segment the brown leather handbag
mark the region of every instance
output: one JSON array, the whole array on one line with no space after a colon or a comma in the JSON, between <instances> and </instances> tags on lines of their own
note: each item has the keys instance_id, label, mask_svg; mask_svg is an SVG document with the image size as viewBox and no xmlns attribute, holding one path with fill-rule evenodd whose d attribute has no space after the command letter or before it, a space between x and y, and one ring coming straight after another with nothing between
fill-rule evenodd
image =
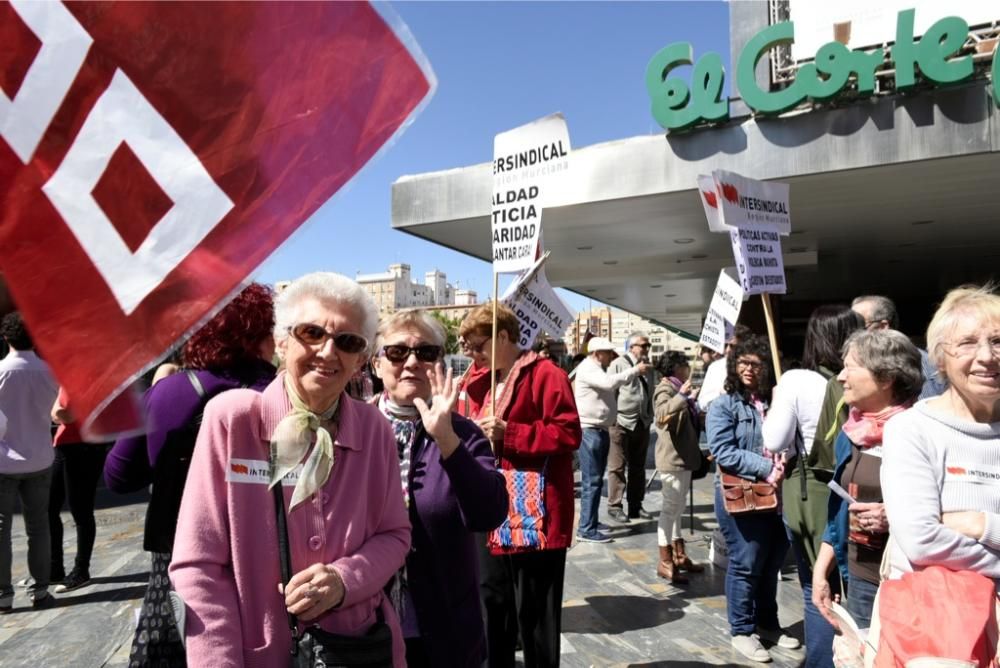
<instances>
[{"instance_id":1,"label":"brown leather handbag","mask_svg":"<svg viewBox=\"0 0 1000 668\"><path fill-rule=\"evenodd\" d=\"M760 481L750 481L720 469L720 480L725 508L728 513L735 516L757 513L776 512L778 507L778 498L777 489L769 483Z\"/></svg>"}]
</instances>

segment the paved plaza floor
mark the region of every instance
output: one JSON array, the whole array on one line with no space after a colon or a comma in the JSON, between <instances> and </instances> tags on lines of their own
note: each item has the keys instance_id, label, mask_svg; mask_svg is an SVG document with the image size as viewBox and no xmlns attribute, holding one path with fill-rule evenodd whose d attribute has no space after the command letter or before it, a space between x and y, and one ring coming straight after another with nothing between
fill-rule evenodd
<instances>
[{"instance_id":1,"label":"paved plaza floor","mask_svg":"<svg viewBox=\"0 0 1000 668\"><path fill-rule=\"evenodd\" d=\"M607 520L602 498L601 521L611 525L615 541L608 544L577 543L570 549L567 563L563 614L562 663L566 667L609 666L675 667L760 665L742 660L730 649L723 585L725 571L708 565L706 573L693 577L690 586L674 586L656 576L656 520L637 522L622 528ZM149 568L148 555L141 550L145 496L118 497L99 489L98 534L92 567L93 585L57 597L57 607L34 613L22 589L17 590L14 613L0 617L0 666L42 668L121 668L126 667L136 611L142 599ZM689 534L687 517L684 524L690 554L698 561L708 564L708 538L715 523L712 507L712 483L710 478L696 482L694 534ZM778 592L782 623L802 639L802 600L793 568L784 571ZM14 581L26 577L26 538L19 516L14 525ZM804 653L772 647L773 666L799 666ZM70 566L76 540L71 517L65 512L67 571ZM661 506L659 479L652 481L645 505L655 515Z\"/></svg>"}]
</instances>

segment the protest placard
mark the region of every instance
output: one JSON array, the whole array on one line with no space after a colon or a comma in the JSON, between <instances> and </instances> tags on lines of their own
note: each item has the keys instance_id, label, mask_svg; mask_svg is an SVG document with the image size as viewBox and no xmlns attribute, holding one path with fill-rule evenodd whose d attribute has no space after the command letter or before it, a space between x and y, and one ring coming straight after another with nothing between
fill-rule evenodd
<instances>
[{"instance_id":1,"label":"protest placard","mask_svg":"<svg viewBox=\"0 0 1000 668\"><path fill-rule=\"evenodd\" d=\"M720 198L717 191L715 181L712 176L703 175L699 175L697 179L700 198L704 208L710 231L713 232L728 232L731 228L727 226L723 220L722 213L719 203Z\"/></svg>"},{"instance_id":2,"label":"protest placard","mask_svg":"<svg viewBox=\"0 0 1000 668\"><path fill-rule=\"evenodd\" d=\"M725 341L730 339L738 319L744 297L744 293L739 283L733 277L736 273L736 268L726 268L721 270L714 294L708 310L699 343L720 353L724 353Z\"/></svg>"},{"instance_id":3,"label":"protest placard","mask_svg":"<svg viewBox=\"0 0 1000 668\"><path fill-rule=\"evenodd\" d=\"M520 337L518 344L521 349L529 349L539 334L543 331L557 337L561 337L573 320L573 313L566 305L550 285L544 272L543 264L548 255L546 254L511 284L502 298L502 302L513 310L520 323Z\"/></svg>"},{"instance_id":4,"label":"protest placard","mask_svg":"<svg viewBox=\"0 0 1000 668\"><path fill-rule=\"evenodd\" d=\"M568 169L568 157L570 146L566 122L562 114L554 114L495 136L494 144L493 183L491 221L493 268L495 273L513 273L529 269L536 260L539 246L543 209L557 179L563 177Z\"/></svg>"},{"instance_id":5,"label":"protest placard","mask_svg":"<svg viewBox=\"0 0 1000 668\"><path fill-rule=\"evenodd\" d=\"M730 234L734 256L741 286L745 294L785 294L786 287L781 249L780 235L774 227L765 225L751 225L732 230Z\"/></svg>"},{"instance_id":6,"label":"protest placard","mask_svg":"<svg viewBox=\"0 0 1000 668\"><path fill-rule=\"evenodd\" d=\"M787 235L791 232L790 219L789 185L785 183L760 181L742 176L736 173L722 170L713 170L712 175L723 224L731 228L765 225L773 227L780 235ZM712 231L723 231L713 227L713 218L709 216L709 226ZM699 189L703 186L699 177Z\"/></svg>"},{"instance_id":7,"label":"protest placard","mask_svg":"<svg viewBox=\"0 0 1000 668\"><path fill-rule=\"evenodd\" d=\"M709 348L721 354L725 354L725 343L732 334L732 326L719 314L710 308L706 315L699 343L701 346Z\"/></svg>"}]
</instances>

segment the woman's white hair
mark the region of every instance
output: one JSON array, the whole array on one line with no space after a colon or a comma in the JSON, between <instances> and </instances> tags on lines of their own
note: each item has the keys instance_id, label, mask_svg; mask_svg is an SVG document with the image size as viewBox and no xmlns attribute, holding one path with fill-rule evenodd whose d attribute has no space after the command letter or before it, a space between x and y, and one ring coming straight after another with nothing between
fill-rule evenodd
<instances>
[{"instance_id":1,"label":"woman's white hair","mask_svg":"<svg viewBox=\"0 0 1000 668\"><path fill-rule=\"evenodd\" d=\"M946 296L932 318L927 330L926 339L930 360L940 370L944 370L944 347L947 341L962 318L971 315L984 325L1000 322L1000 297L996 293L996 285L991 282L982 286L964 285L950 291Z\"/></svg>"},{"instance_id":2,"label":"woman's white hair","mask_svg":"<svg viewBox=\"0 0 1000 668\"><path fill-rule=\"evenodd\" d=\"M404 328L413 327L418 329L430 339L430 343L445 348L447 339L447 333L441 322L427 312L415 310L405 310L383 317L379 323L376 337L374 350L379 351L384 344L386 336Z\"/></svg>"},{"instance_id":3,"label":"woman's white hair","mask_svg":"<svg viewBox=\"0 0 1000 668\"><path fill-rule=\"evenodd\" d=\"M369 352L374 341L379 317L377 306L366 290L356 282L345 276L331 272L315 272L301 277L290 284L275 298L275 325L274 334L276 342L288 338L290 328L297 324L301 305L304 300L313 299L325 304L335 304L348 307L356 312L360 318L353 331L365 337L369 344Z\"/></svg>"}]
</instances>

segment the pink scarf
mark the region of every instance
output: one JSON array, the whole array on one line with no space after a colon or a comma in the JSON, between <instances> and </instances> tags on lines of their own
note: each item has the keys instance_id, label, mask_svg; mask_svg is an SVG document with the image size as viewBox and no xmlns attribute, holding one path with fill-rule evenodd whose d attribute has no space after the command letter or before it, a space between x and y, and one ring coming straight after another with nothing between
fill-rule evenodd
<instances>
[{"instance_id":1,"label":"pink scarf","mask_svg":"<svg viewBox=\"0 0 1000 668\"><path fill-rule=\"evenodd\" d=\"M886 422L893 416L906 410L912 406L912 401L901 405L894 405L874 413L866 413L852 407L849 411L849 416L843 427L844 432L852 442L862 448L866 448L881 445L883 437L883 429Z\"/></svg>"}]
</instances>

